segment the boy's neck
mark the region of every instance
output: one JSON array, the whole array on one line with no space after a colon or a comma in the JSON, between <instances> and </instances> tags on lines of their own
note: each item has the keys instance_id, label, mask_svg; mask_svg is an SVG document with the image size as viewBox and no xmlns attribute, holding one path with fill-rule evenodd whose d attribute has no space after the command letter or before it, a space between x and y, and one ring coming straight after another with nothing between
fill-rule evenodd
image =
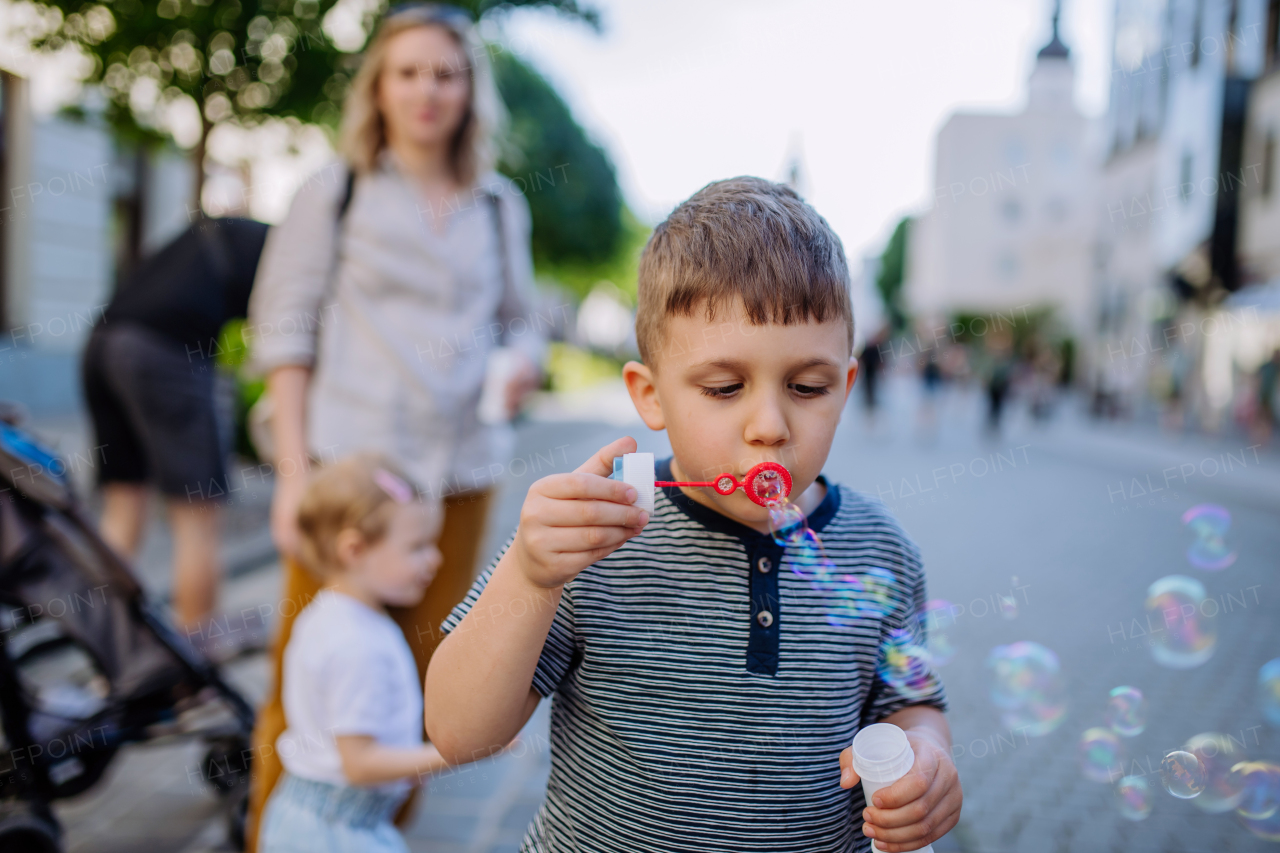
<instances>
[{"instance_id":1,"label":"boy's neck","mask_svg":"<svg viewBox=\"0 0 1280 853\"><path fill-rule=\"evenodd\" d=\"M767 520L758 521L737 517L726 512L704 488L696 487L679 487L682 493L691 500L721 515L758 532L766 534L770 532ZM792 501L807 517L813 513L826 497L826 487L816 479L803 493L794 497ZM680 464L678 459L673 455L671 462L672 478L678 481L688 481L697 479L689 476Z\"/></svg>"},{"instance_id":2,"label":"boy's neck","mask_svg":"<svg viewBox=\"0 0 1280 853\"><path fill-rule=\"evenodd\" d=\"M340 575L327 587L332 591L337 592L355 600L375 611L385 613L386 609L384 603L374 596L371 591L364 588L359 584L353 582L351 578Z\"/></svg>"}]
</instances>

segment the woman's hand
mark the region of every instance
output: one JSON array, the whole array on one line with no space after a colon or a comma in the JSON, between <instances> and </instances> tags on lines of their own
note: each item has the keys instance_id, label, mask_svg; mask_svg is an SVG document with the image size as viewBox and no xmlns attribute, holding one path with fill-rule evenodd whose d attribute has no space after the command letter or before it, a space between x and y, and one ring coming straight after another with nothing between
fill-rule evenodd
<instances>
[{"instance_id":1,"label":"woman's hand","mask_svg":"<svg viewBox=\"0 0 1280 853\"><path fill-rule=\"evenodd\" d=\"M518 413L529 396L541 386L542 372L535 363L522 353L517 352L518 358L515 368L507 380L504 391L508 419L514 418Z\"/></svg>"},{"instance_id":2,"label":"woman's hand","mask_svg":"<svg viewBox=\"0 0 1280 853\"><path fill-rule=\"evenodd\" d=\"M270 514L270 525L273 542L281 556L292 557L297 556L299 534L297 522L298 511L307 485L305 473L300 472L290 476L281 476L277 468Z\"/></svg>"}]
</instances>

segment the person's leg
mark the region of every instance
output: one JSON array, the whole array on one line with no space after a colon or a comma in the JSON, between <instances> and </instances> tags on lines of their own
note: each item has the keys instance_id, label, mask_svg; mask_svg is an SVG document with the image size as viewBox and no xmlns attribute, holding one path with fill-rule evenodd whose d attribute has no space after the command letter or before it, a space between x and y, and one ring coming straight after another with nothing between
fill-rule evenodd
<instances>
[{"instance_id":1,"label":"person's leg","mask_svg":"<svg viewBox=\"0 0 1280 853\"><path fill-rule=\"evenodd\" d=\"M263 809L283 770L274 744L286 727L281 691L284 650L290 638L293 624L299 612L312 600L322 587L322 582L293 559L282 558L283 586L282 596L276 607L278 622L270 651L272 675L268 694L258 712L252 737L251 785L246 828L246 853L256 853L258 838L258 828Z\"/></svg>"},{"instance_id":2,"label":"person's leg","mask_svg":"<svg viewBox=\"0 0 1280 853\"><path fill-rule=\"evenodd\" d=\"M99 527L99 532L108 545L130 563L136 559L145 526L149 489L145 484L130 482L109 482L102 485L103 507Z\"/></svg>"},{"instance_id":3,"label":"person's leg","mask_svg":"<svg viewBox=\"0 0 1280 853\"><path fill-rule=\"evenodd\" d=\"M413 653L419 670L419 684L424 683L426 670L432 654L442 638L438 627L458 603L465 597L476 577L481 545L484 539L491 492L484 491L444 500L444 518L438 546L443 557L440 569L421 602L413 608L389 608L389 612L403 631ZM424 788L417 788L397 812L395 823L401 827L411 820Z\"/></svg>"},{"instance_id":4,"label":"person's leg","mask_svg":"<svg viewBox=\"0 0 1280 853\"><path fill-rule=\"evenodd\" d=\"M173 576L172 603L179 625L189 632L193 630L202 630L216 603L220 576L219 563L219 530L220 508L214 501L189 501L171 496L167 503L167 512L173 539Z\"/></svg>"}]
</instances>

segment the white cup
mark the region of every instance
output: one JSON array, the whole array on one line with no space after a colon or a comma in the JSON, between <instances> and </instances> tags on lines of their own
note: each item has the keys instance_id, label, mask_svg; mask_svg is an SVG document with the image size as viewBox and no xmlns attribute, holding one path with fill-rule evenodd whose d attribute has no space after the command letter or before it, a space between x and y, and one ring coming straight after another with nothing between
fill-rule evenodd
<instances>
[{"instance_id":1,"label":"white cup","mask_svg":"<svg viewBox=\"0 0 1280 853\"><path fill-rule=\"evenodd\" d=\"M852 743L852 764L861 779L866 805L873 806L872 798L875 792L894 783L908 772L914 764L914 752L903 730L891 724L879 723L865 727L858 732ZM920 849L920 853L933 853L930 845ZM872 850L879 851L873 839Z\"/></svg>"}]
</instances>

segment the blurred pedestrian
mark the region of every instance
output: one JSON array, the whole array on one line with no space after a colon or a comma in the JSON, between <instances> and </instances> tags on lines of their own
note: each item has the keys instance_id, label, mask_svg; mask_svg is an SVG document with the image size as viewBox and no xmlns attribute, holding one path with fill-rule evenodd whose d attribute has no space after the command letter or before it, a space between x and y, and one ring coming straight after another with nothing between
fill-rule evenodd
<instances>
[{"instance_id":1,"label":"blurred pedestrian","mask_svg":"<svg viewBox=\"0 0 1280 853\"><path fill-rule=\"evenodd\" d=\"M1257 386L1257 399L1253 430L1254 439L1264 445L1268 443L1277 422L1280 418L1280 348L1276 348L1268 360L1259 367L1256 378Z\"/></svg>"},{"instance_id":2,"label":"blurred pedestrian","mask_svg":"<svg viewBox=\"0 0 1280 853\"><path fill-rule=\"evenodd\" d=\"M873 337L866 341L858 356L859 370L857 382L862 386L864 406L869 423L874 428L878 406L879 377L884 365L883 348L889 340L890 332L888 326L882 326Z\"/></svg>"},{"instance_id":3,"label":"blurred pedestrian","mask_svg":"<svg viewBox=\"0 0 1280 853\"><path fill-rule=\"evenodd\" d=\"M512 349L504 382L509 412L537 385L543 345L534 316L529 207L510 182L493 172L494 130L501 108L483 47L467 15L454 7L417 4L389 14L374 33L345 102L341 140L343 165L323 171L300 190L285 221L270 233L250 315L257 335L254 359L268 374L276 479L271 528L284 560L286 609L274 644L274 683L255 728L255 769L250 809L250 845L256 834L256 819L281 770L272 744L287 725L279 693L281 656L299 605L314 596L320 584L296 563L298 508L313 460L373 450L391 458L444 507L441 570L420 605L389 610L408 638L421 677L438 640L437 627L473 582L489 499L495 433L477 415L488 354L500 343Z\"/></svg>"},{"instance_id":4,"label":"blurred pedestrian","mask_svg":"<svg viewBox=\"0 0 1280 853\"><path fill-rule=\"evenodd\" d=\"M920 373L921 381L921 396L920 407L917 415L919 436L926 441L936 439L938 428L937 405L944 378L941 365L941 356L938 346L933 346L922 356L923 362Z\"/></svg>"},{"instance_id":5,"label":"blurred pedestrian","mask_svg":"<svg viewBox=\"0 0 1280 853\"><path fill-rule=\"evenodd\" d=\"M988 406L986 425L986 431L990 437L998 437L1001 431L1001 425L1007 398L1011 388L1016 365L1013 357L1011 341L1007 334L999 335L994 333L987 338L986 345L988 361L986 376L986 391Z\"/></svg>"},{"instance_id":6,"label":"blurred pedestrian","mask_svg":"<svg viewBox=\"0 0 1280 853\"><path fill-rule=\"evenodd\" d=\"M84 391L102 461L97 473L104 501L100 527L103 538L129 562L136 559L145 531L151 489L163 494L173 541L172 602L176 620L194 644L220 657L232 652L225 643L213 650L206 626L217 600L219 581L219 503L228 490L225 461L230 449L231 425L219 417L215 400L216 353L220 331L228 320L244 317L268 226L250 219L202 219L148 259L123 280L91 334L81 360ZM261 625L248 625L218 635L249 643L261 637Z\"/></svg>"}]
</instances>

